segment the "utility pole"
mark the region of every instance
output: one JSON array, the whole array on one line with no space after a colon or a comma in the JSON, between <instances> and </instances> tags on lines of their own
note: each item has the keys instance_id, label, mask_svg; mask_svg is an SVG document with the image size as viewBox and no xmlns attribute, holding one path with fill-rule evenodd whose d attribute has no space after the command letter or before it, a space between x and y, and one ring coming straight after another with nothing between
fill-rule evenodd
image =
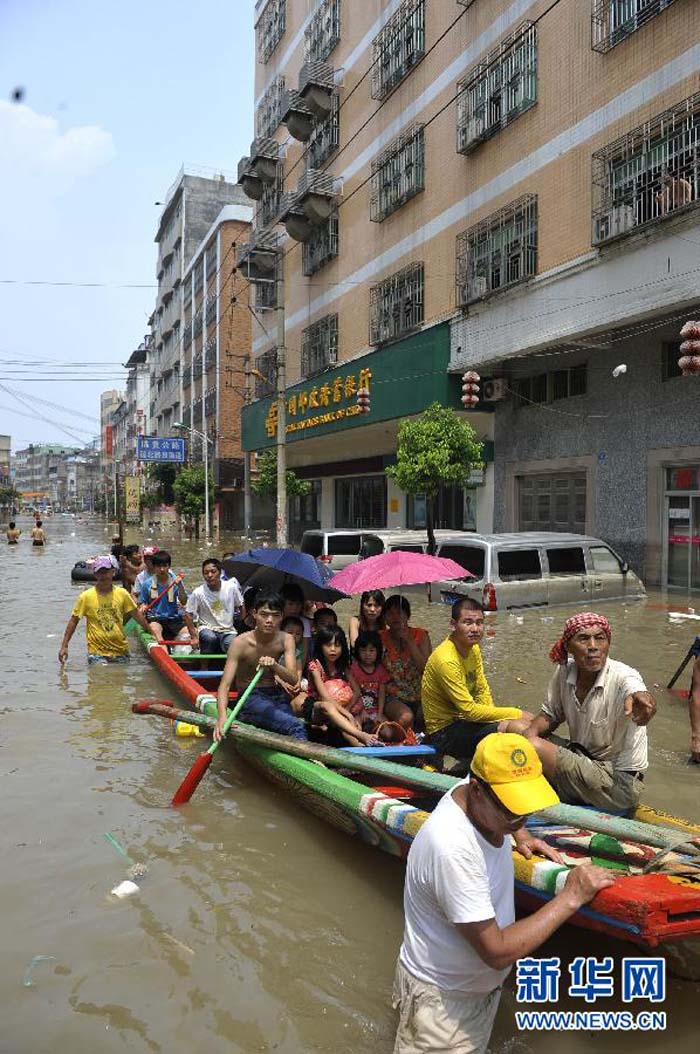
<instances>
[{"instance_id":1,"label":"utility pole","mask_svg":"<svg viewBox=\"0 0 700 1054\"><path fill-rule=\"evenodd\" d=\"M283 259L280 254L277 264L276 287L276 310L277 332L276 365L277 429L277 509L276 522L277 546L283 548L287 546L287 504L286 481L286 403L285 398L286 376L285 323Z\"/></svg>"},{"instance_id":2,"label":"utility pole","mask_svg":"<svg viewBox=\"0 0 700 1054\"><path fill-rule=\"evenodd\" d=\"M251 462L250 451L243 450L244 466L244 536L247 543L250 539L252 526ZM251 401L252 389L251 357L250 353L245 357L244 370L245 374L244 397L244 403L247 407Z\"/></svg>"}]
</instances>

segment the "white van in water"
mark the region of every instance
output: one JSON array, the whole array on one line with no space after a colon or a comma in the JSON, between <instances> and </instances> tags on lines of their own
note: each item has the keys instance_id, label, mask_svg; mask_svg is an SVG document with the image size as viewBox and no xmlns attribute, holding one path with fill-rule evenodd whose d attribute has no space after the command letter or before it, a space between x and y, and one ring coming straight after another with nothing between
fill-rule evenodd
<instances>
[{"instance_id":1,"label":"white van in water","mask_svg":"<svg viewBox=\"0 0 700 1054\"><path fill-rule=\"evenodd\" d=\"M443 603L450 604L463 595L483 602L486 611L509 610L535 607L577 604L582 607L591 607L599 600L644 598L646 594L643 583L623 559L601 539L577 534L524 532L497 534L462 534L440 539L436 555L454 560L475 577L437 583Z\"/></svg>"},{"instance_id":2,"label":"white van in water","mask_svg":"<svg viewBox=\"0 0 700 1054\"><path fill-rule=\"evenodd\" d=\"M390 529L365 530L361 529L311 529L304 532L300 545L301 552L313 556L336 572L354 562L389 551L427 552L428 542L426 530ZM470 533L442 529L434 531L437 544L442 538L449 539L473 537Z\"/></svg>"}]
</instances>

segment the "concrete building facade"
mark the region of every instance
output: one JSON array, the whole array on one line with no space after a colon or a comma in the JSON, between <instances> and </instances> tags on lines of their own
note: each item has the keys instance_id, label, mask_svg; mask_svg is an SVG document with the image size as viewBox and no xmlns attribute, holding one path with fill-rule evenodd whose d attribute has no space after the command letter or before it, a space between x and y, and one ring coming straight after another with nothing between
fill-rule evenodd
<instances>
[{"instance_id":1,"label":"concrete building facade","mask_svg":"<svg viewBox=\"0 0 700 1054\"><path fill-rule=\"evenodd\" d=\"M252 214L250 205L231 204L224 206L194 252L186 268L183 282L182 401L182 423L209 437L208 453L219 498L219 525L233 530L243 526L243 457L240 431L244 392L245 365L250 355L252 314L249 309L247 288L241 297L237 292L247 284L238 275L235 263L236 246L249 239ZM202 440L192 436L189 450L195 462L203 459Z\"/></svg>"},{"instance_id":2,"label":"concrete building facade","mask_svg":"<svg viewBox=\"0 0 700 1054\"><path fill-rule=\"evenodd\" d=\"M169 436L172 423L181 419L183 407L182 374L183 339L183 278L192 256L223 207L230 204L245 204L246 200L240 188L223 173L183 166L166 194L155 238L158 247L157 266L158 293L152 320L152 344L148 351L150 378L149 422L151 435Z\"/></svg>"},{"instance_id":3,"label":"concrete building facade","mask_svg":"<svg viewBox=\"0 0 700 1054\"><path fill-rule=\"evenodd\" d=\"M696 0L493 0L489 3L371 0L360 5L336 0L261 0L256 6L256 139L238 169L242 184L257 202L254 233L239 262L263 297L273 261L284 274L289 464L314 481L314 495L299 512L303 523L343 526L419 525L421 505L393 492L382 471L394 453L398 421L421 410L442 384L441 401L459 408L460 375L471 368L482 375L481 401L469 417L487 452L484 482L475 493L477 529L584 529L603 536L652 583L700 589L695 540L700 534L700 448L692 426L697 381L677 376L678 332L684 320L700 315L696 276L700 187L700 25ZM274 443L274 402L261 386L258 400L245 411L244 446ZM275 331L254 326L253 348L259 373L274 380ZM442 495L439 524L472 527L455 495ZM358 420L353 399L362 369L370 372L371 413ZM609 371L623 363L629 368L614 381Z\"/></svg>"},{"instance_id":4,"label":"concrete building facade","mask_svg":"<svg viewBox=\"0 0 700 1054\"><path fill-rule=\"evenodd\" d=\"M11 468L11 436L2 434L0 437L0 486L10 486L12 481Z\"/></svg>"}]
</instances>

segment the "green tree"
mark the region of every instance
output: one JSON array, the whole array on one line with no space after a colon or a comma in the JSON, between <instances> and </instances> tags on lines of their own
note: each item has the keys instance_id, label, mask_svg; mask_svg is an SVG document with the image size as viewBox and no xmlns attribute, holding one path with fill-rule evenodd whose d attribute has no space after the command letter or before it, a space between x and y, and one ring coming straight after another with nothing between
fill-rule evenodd
<instances>
[{"instance_id":1,"label":"green tree","mask_svg":"<svg viewBox=\"0 0 700 1054\"><path fill-rule=\"evenodd\" d=\"M419 418L403 420L398 428L397 463L385 469L387 474L409 496L425 495L428 542L428 551L434 555L435 547L433 512L434 501L440 487L452 485L465 487L472 468L481 463L482 446L470 424L459 417L454 411L435 402Z\"/></svg>"},{"instance_id":2,"label":"green tree","mask_svg":"<svg viewBox=\"0 0 700 1054\"><path fill-rule=\"evenodd\" d=\"M147 473L148 478L155 483L155 487L150 496L154 499L154 504L159 504L171 505L175 503L174 483L177 476L177 465L170 463L153 463L148 466Z\"/></svg>"},{"instance_id":3,"label":"green tree","mask_svg":"<svg viewBox=\"0 0 700 1054\"><path fill-rule=\"evenodd\" d=\"M268 496L275 497L277 492L277 452L275 448L270 448L258 455L258 478L251 482L251 488L259 497ZM300 479L293 470L286 470L286 488L288 498L295 497L302 497L310 493L311 489L310 481Z\"/></svg>"},{"instance_id":4,"label":"green tree","mask_svg":"<svg viewBox=\"0 0 700 1054\"><path fill-rule=\"evenodd\" d=\"M14 486L10 485L0 487L0 507L16 505L20 503L22 496L20 492L16 490Z\"/></svg>"},{"instance_id":5,"label":"green tree","mask_svg":"<svg viewBox=\"0 0 700 1054\"><path fill-rule=\"evenodd\" d=\"M197 537L199 533L199 518L203 514L205 505L205 472L203 466L193 466L181 470L177 475L173 484L174 504L179 514L189 520L194 521ZM210 508L213 508L214 500L214 486L210 477L209 484L209 500Z\"/></svg>"}]
</instances>

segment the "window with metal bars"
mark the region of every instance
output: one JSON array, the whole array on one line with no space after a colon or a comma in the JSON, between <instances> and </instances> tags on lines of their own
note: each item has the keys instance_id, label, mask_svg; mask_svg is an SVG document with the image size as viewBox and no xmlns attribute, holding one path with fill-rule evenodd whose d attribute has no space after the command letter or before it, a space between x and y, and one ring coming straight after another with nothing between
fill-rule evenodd
<instances>
[{"instance_id":1,"label":"window with metal bars","mask_svg":"<svg viewBox=\"0 0 700 1054\"><path fill-rule=\"evenodd\" d=\"M341 29L341 0L323 0L318 10L312 17L305 31L305 52L307 61L325 61L339 42Z\"/></svg>"},{"instance_id":2,"label":"window with metal bars","mask_svg":"<svg viewBox=\"0 0 700 1054\"><path fill-rule=\"evenodd\" d=\"M255 225L257 229L268 226L274 222L279 214L282 202L283 186L283 165L279 162L276 167L276 177L273 183L265 184L262 196L257 203L255 217Z\"/></svg>"},{"instance_id":3,"label":"window with metal bars","mask_svg":"<svg viewBox=\"0 0 700 1054\"><path fill-rule=\"evenodd\" d=\"M509 204L458 236L456 250L457 305L463 306L532 277L537 273L537 195L527 195Z\"/></svg>"},{"instance_id":4,"label":"window with metal bars","mask_svg":"<svg viewBox=\"0 0 700 1054\"><path fill-rule=\"evenodd\" d=\"M206 313L205 318L208 326L214 323L217 317L217 299L215 295L210 295L207 300Z\"/></svg>"},{"instance_id":5,"label":"window with metal bars","mask_svg":"<svg viewBox=\"0 0 700 1054\"><path fill-rule=\"evenodd\" d=\"M196 295L202 291L203 281L203 263L201 259L192 271L193 289L193 295Z\"/></svg>"},{"instance_id":6,"label":"window with metal bars","mask_svg":"<svg viewBox=\"0 0 700 1054\"><path fill-rule=\"evenodd\" d=\"M204 351L204 370L207 371L216 367L216 338L213 338L208 341Z\"/></svg>"},{"instance_id":7,"label":"window with metal bars","mask_svg":"<svg viewBox=\"0 0 700 1054\"><path fill-rule=\"evenodd\" d=\"M396 11L373 41L373 58L371 84L372 98L381 99L387 96L407 75L425 53L425 0L404 0Z\"/></svg>"},{"instance_id":8,"label":"window with metal bars","mask_svg":"<svg viewBox=\"0 0 700 1054\"><path fill-rule=\"evenodd\" d=\"M425 158L424 129L421 124L410 128L390 144L372 163L372 170L370 204L370 217L373 222L380 222L425 188Z\"/></svg>"},{"instance_id":9,"label":"window with metal bars","mask_svg":"<svg viewBox=\"0 0 700 1054\"><path fill-rule=\"evenodd\" d=\"M593 0L591 48L599 52L607 52L620 43L670 6L676 0Z\"/></svg>"},{"instance_id":10,"label":"window with metal bars","mask_svg":"<svg viewBox=\"0 0 700 1054\"><path fill-rule=\"evenodd\" d=\"M339 242L338 229L338 214L332 214L326 222L314 228L310 240L302 244L302 266L303 274L308 277L316 273L327 263L338 255Z\"/></svg>"},{"instance_id":11,"label":"window with metal bars","mask_svg":"<svg viewBox=\"0 0 700 1054\"><path fill-rule=\"evenodd\" d=\"M194 380L198 379L202 376L203 368L203 362L202 355L200 354L193 358L193 364L192 375Z\"/></svg>"},{"instance_id":12,"label":"window with metal bars","mask_svg":"<svg viewBox=\"0 0 700 1054\"><path fill-rule=\"evenodd\" d=\"M276 289L276 277L269 279L257 279L253 284L255 299L255 308L258 310L267 310L276 308L277 304Z\"/></svg>"},{"instance_id":13,"label":"window with metal bars","mask_svg":"<svg viewBox=\"0 0 700 1054\"><path fill-rule=\"evenodd\" d=\"M183 331L183 347L186 348L190 346L192 341L192 322L190 321L185 324Z\"/></svg>"},{"instance_id":14,"label":"window with metal bars","mask_svg":"<svg viewBox=\"0 0 700 1054\"><path fill-rule=\"evenodd\" d=\"M339 135L340 125L338 96L335 92L332 97L332 108L325 120L320 121L315 124L306 148L306 163L307 169L318 169L335 151L339 145Z\"/></svg>"},{"instance_id":15,"label":"window with metal bars","mask_svg":"<svg viewBox=\"0 0 700 1054\"><path fill-rule=\"evenodd\" d=\"M275 393L276 387L276 349L273 349L259 356L254 362L254 368L260 376L255 375L255 392L256 398L260 399Z\"/></svg>"},{"instance_id":16,"label":"window with metal bars","mask_svg":"<svg viewBox=\"0 0 700 1054\"><path fill-rule=\"evenodd\" d=\"M190 427L192 422L192 414L191 407L186 407L183 411L182 419L184 424L188 427Z\"/></svg>"},{"instance_id":17,"label":"window with metal bars","mask_svg":"<svg viewBox=\"0 0 700 1054\"><path fill-rule=\"evenodd\" d=\"M192 418L191 423L194 428L201 427L202 415L202 398L198 397L192 404Z\"/></svg>"},{"instance_id":18,"label":"window with metal bars","mask_svg":"<svg viewBox=\"0 0 700 1054\"><path fill-rule=\"evenodd\" d=\"M285 76L277 76L272 81L262 97L256 111L255 123L256 129L256 138L261 139L271 137L280 123L282 98L285 92Z\"/></svg>"},{"instance_id":19,"label":"window with metal bars","mask_svg":"<svg viewBox=\"0 0 700 1054\"><path fill-rule=\"evenodd\" d=\"M202 313L201 309L196 312L192 321L192 334L193 338L197 337L201 334L202 330Z\"/></svg>"},{"instance_id":20,"label":"window with metal bars","mask_svg":"<svg viewBox=\"0 0 700 1054\"><path fill-rule=\"evenodd\" d=\"M187 364L184 369L182 382L183 386L183 389L190 389L192 382L191 372L189 364Z\"/></svg>"},{"instance_id":21,"label":"window with metal bars","mask_svg":"<svg viewBox=\"0 0 700 1054\"><path fill-rule=\"evenodd\" d=\"M215 388L211 388L206 391L204 398L204 412L207 417L212 416L216 411L216 400L217 394Z\"/></svg>"},{"instance_id":22,"label":"window with metal bars","mask_svg":"<svg viewBox=\"0 0 700 1054\"><path fill-rule=\"evenodd\" d=\"M377 344L396 339L420 326L424 319L424 266L421 262L411 264L370 288L370 311L369 344Z\"/></svg>"},{"instance_id":23,"label":"window with metal bars","mask_svg":"<svg viewBox=\"0 0 700 1054\"><path fill-rule=\"evenodd\" d=\"M593 244L601 244L648 224L658 222L685 209L696 207L700 198L700 91L634 129L593 155Z\"/></svg>"},{"instance_id":24,"label":"window with metal bars","mask_svg":"<svg viewBox=\"0 0 700 1054\"><path fill-rule=\"evenodd\" d=\"M286 26L286 0L269 0L261 16L256 28L258 56L261 62L267 63L285 32Z\"/></svg>"},{"instance_id":25,"label":"window with metal bars","mask_svg":"<svg viewBox=\"0 0 700 1054\"><path fill-rule=\"evenodd\" d=\"M217 249L215 243L208 247L205 253L204 261L207 283L209 283L216 274L216 267Z\"/></svg>"},{"instance_id":26,"label":"window with metal bars","mask_svg":"<svg viewBox=\"0 0 700 1054\"><path fill-rule=\"evenodd\" d=\"M301 366L302 377L307 378L315 375L336 364L338 357L338 317L337 312L324 317L302 331Z\"/></svg>"},{"instance_id":27,"label":"window with metal bars","mask_svg":"<svg viewBox=\"0 0 700 1054\"><path fill-rule=\"evenodd\" d=\"M526 22L505 39L458 84L457 115L457 150L461 153L469 153L536 103L537 99L537 29L532 23Z\"/></svg>"}]
</instances>

